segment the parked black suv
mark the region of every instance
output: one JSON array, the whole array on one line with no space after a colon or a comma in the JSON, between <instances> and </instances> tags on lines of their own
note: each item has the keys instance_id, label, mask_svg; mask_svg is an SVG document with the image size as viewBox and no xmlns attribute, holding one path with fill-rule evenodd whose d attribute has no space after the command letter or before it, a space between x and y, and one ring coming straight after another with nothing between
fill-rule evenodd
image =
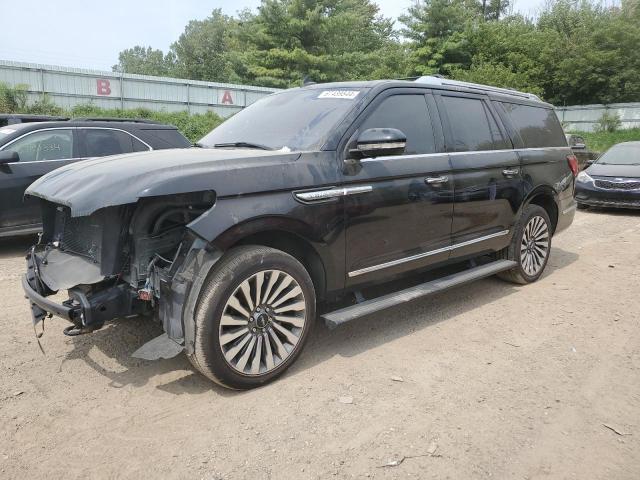
<instances>
[{"instance_id":1,"label":"parked black suv","mask_svg":"<svg viewBox=\"0 0 640 480\"><path fill-rule=\"evenodd\" d=\"M569 226L575 213L574 186L577 165L552 107L533 95L423 76L419 81L383 81L313 85L272 94L233 116L202 139L198 148L122 156L68 166L35 182L26 193L43 200L44 234L27 258L28 269L22 285L31 303L35 325L50 312L72 321L66 334L82 334L101 327L106 321L136 313L156 314L167 335L204 375L225 386L242 389L258 386L280 375L298 356L314 324L317 307L330 327L420 296L494 274L522 284L538 280L548 261L552 235ZM372 299L361 293L370 285L449 265L444 276ZM45 297L63 288L70 298L61 305ZM345 294L354 292L359 303L348 305ZM343 308L331 310L340 297ZM149 342L157 347L162 338Z\"/></svg>"},{"instance_id":2,"label":"parked black suv","mask_svg":"<svg viewBox=\"0 0 640 480\"><path fill-rule=\"evenodd\" d=\"M173 126L143 120L99 119L80 118L69 121L51 121L11 124L0 128L0 237L35 233L40 230L41 213L38 200L23 197L26 188L39 177L60 167L86 158L160 149L190 147L190 142Z\"/></svg>"}]
</instances>

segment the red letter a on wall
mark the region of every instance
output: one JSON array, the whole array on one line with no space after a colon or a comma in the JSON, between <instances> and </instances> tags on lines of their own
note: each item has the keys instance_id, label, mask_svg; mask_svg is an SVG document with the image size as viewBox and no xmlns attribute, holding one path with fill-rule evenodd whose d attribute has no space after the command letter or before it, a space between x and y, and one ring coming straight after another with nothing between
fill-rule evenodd
<instances>
[{"instance_id":1,"label":"red letter a on wall","mask_svg":"<svg viewBox=\"0 0 640 480\"><path fill-rule=\"evenodd\" d=\"M226 90L223 95L221 102L223 104L229 104L233 105L234 104L232 96L230 91Z\"/></svg>"}]
</instances>

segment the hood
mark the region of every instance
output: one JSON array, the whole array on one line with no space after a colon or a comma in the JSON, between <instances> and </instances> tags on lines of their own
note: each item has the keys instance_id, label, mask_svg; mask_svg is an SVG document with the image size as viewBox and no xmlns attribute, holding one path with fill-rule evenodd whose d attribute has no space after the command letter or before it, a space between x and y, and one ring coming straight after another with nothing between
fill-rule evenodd
<instances>
[{"instance_id":1,"label":"hood","mask_svg":"<svg viewBox=\"0 0 640 480\"><path fill-rule=\"evenodd\" d=\"M595 163L587 168L586 171L590 176L616 177L625 177L640 178L640 165L607 165Z\"/></svg>"},{"instance_id":2,"label":"hood","mask_svg":"<svg viewBox=\"0 0 640 480\"><path fill-rule=\"evenodd\" d=\"M92 159L73 163L55 170L37 180L24 193L70 207L73 217L88 215L101 208L132 203L143 197L147 197L212 190L220 197L260 191L288 188L306 180L307 175L299 175L299 169L294 167L301 153L247 149L211 149L194 148L159 150Z\"/></svg>"}]
</instances>

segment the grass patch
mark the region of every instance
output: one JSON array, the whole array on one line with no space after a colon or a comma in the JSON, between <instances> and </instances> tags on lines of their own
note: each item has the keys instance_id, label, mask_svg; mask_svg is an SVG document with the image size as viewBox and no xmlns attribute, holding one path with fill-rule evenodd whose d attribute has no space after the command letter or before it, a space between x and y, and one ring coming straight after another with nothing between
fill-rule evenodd
<instances>
[{"instance_id":1,"label":"grass patch","mask_svg":"<svg viewBox=\"0 0 640 480\"><path fill-rule=\"evenodd\" d=\"M576 134L582 136L585 140L589 150L602 153L615 144L628 141L640 141L640 128L633 128L635 129L621 130L613 132L582 132L578 131L569 133Z\"/></svg>"},{"instance_id":2,"label":"grass patch","mask_svg":"<svg viewBox=\"0 0 640 480\"><path fill-rule=\"evenodd\" d=\"M224 121L222 117L210 111L204 114L190 114L186 111L178 112L171 112L153 111L143 108L126 110L112 109L104 109L91 105L77 105L69 112L63 112L72 117L104 117L148 119L175 126L192 142L196 142Z\"/></svg>"}]
</instances>

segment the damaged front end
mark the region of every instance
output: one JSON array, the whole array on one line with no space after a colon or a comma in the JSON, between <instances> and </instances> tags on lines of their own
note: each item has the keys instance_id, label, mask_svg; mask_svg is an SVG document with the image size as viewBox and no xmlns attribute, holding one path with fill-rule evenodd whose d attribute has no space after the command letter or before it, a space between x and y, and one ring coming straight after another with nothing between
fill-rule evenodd
<instances>
[{"instance_id":1,"label":"damaged front end","mask_svg":"<svg viewBox=\"0 0 640 480\"><path fill-rule=\"evenodd\" d=\"M27 272L22 281L26 295L30 302L34 327L53 314L72 322L64 331L66 335L77 335L97 330L110 320L137 315L151 316L161 321L167 336L181 345L185 345L185 324L183 318L188 306L188 297L204 263L220 256L207 250L208 244L190 231L186 226L214 206L216 196L212 191L201 192L139 199L138 203L102 208L86 216L73 217L68 207L43 200L43 231L39 243L32 248L27 256ZM59 303L49 298L65 289L68 293L68 298Z\"/></svg>"}]
</instances>

